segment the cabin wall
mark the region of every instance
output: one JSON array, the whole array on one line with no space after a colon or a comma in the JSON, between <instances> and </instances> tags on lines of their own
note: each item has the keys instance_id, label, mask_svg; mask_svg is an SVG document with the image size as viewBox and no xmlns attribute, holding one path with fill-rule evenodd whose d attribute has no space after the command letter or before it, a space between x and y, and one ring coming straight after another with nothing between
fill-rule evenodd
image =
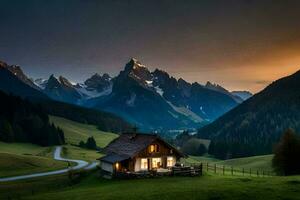
<instances>
[{"instance_id":1,"label":"cabin wall","mask_svg":"<svg viewBox=\"0 0 300 200\"><path fill-rule=\"evenodd\" d=\"M133 160L130 161L134 164L134 171L141 171L141 159L144 158L148 159L148 170L152 169L153 168L152 163L152 158L161 158L161 167L163 168L167 168L167 159L168 157L172 157L173 159L173 166L176 162L180 157L180 156L175 153L173 149L172 149L164 143L158 140L149 145L147 148L137 154ZM150 153L149 149L150 145L154 145L153 144L159 145L159 152L154 152Z\"/></svg>"},{"instance_id":2,"label":"cabin wall","mask_svg":"<svg viewBox=\"0 0 300 200\"><path fill-rule=\"evenodd\" d=\"M152 143L145 149L142 151L138 153L136 157L140 158L143 157L154 157L171 156L175 156L177 158L180 156L176 154L173 149L170 148L162 142L158 140L157 140ZM153 144L155 144L159 145L159 152L155 152L151 153L149 151L149 146Z\"/></svg>"},{"instance_id":3,"label":"cabin wall","mask_svg":"<svg viewBox=\"0 0 300 200\"><path fill-rule=\"evenodd\" d=\"M113 173L114 169L113 171L113 164L105 162L102 161L100 164L102 170Z\"/></svg>"},{"instance_id":4,"label":"cabin wall","mask_svg":"<svg viewBox=\"0 0 300 200\"><path fill-rule=\"evenodd\" d=\"M136 158L134 164L134 171L141 171L141 159L140 158Z\"/></svg>"}]
</instances>

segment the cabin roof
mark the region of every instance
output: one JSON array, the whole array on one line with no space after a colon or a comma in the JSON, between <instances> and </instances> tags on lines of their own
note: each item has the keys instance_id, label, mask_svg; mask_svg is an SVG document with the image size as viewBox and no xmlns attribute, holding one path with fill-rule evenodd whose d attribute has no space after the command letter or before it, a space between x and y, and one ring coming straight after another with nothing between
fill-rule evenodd
<instances>
[{"instance_id":1,"label":"cabin roof","mask_svg":"<svg viewBox=\"0 0 300 200\"><path fill-rule=\"evenodd\" d=\"M157 140L158 140L162 141L165 145L174 150L178 155L183 156L185 156L183 154L171 145L166 142L156 134L133 133L132 133L124 133L114 140L106 147L105 146L104 152L109 155L111 154L115 154L119 155L132 157L134 156L138 153L143 150L152 143Z\"/></svg>"},{"instance_id":2,"label":"cabin roof","mask_svg":"<svg viewBox=\"0 0 300 200\"><path fill-rule=\"evenodd\" d=\"M128 158L130 157L128 156L114 154L110 154L105 156L100 158L99 160L109 163L114 164L112 163L119 162L129 159Z\"/></svg>"}]
</instances>

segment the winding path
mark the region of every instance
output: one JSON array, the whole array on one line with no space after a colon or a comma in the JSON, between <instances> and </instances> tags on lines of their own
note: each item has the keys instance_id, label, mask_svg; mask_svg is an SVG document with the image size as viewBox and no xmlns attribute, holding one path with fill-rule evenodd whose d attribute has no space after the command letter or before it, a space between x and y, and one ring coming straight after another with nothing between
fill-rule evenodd
<instances>
[{"instance_id":1,"label":"winding path","mask_svg":"<svg viewBox=\"0 0 300 200\"><path fill-rule=\"evenodd\" d=\"M54 153L54 159L56 160L68 162L73 162L78 164L75 166L64 169L53 171L40 173L36 173L27 175L16 176L12 177L0 178L0 182L14 181L19 180L32 178L45 176L61 174L68 172L70 170L76 170L81 169L90 170L96 168L96 167L98 163L97 162L93 162L89 164L88 162L81 160L77 160L62 158L61 155L62 146L57 146Z\"/></svg>"}]
</instances>

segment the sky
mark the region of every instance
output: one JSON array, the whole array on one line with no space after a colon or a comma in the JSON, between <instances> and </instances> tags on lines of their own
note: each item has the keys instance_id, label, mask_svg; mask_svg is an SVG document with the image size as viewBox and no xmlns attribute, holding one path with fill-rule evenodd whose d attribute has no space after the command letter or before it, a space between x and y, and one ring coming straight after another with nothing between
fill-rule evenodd
<instances>
[{"instance_id":1,"label":"sky","mask_svg":"<svg viewBox=\"0 0 300 200\"><path fill-rule=\"evenodd\" d=\"M54 0L50 1L42 0L0 0L0 60L13 64L20 65L27 74L34 78L46 78L51 74L62 75L74 82L81 82L96 72L101 74L107 72L113 76L117 75L124 67L131 57L135 57L152 70L159 68L166 71L171 75L177 78L182 78L190 82L198 82L203 84L209 81L219 84L230 90L247 90L256 93L278 78L291 74L300 69L300 1L296 0L206 0L187 0L183 1L171 0L153 0L149 1L135 0Z\"/></svg>"}]
</instances>

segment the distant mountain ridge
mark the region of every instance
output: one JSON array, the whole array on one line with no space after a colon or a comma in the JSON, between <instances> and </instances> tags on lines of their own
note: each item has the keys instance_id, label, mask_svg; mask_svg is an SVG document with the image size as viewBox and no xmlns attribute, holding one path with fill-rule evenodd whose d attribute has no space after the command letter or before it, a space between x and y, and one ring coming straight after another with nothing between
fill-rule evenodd
<instances>
[{"instance_id":1,"label":"distant mountain ridge","mask_svg":"<svg viewBox=\"0 0 300 200\"><path fill-rule=\"evenodd\" d=\"M144 130L148 130L156 131L170 129L176 129L197 128L209 123L236 106L243 101L238 95L234 95L221 86L208 82L205 86L198 83L191 84L180 78L178 80L170 76L167 72L157 69L152 72L144 65L136 59L132 58L125 66L118 76L113 78L105 73L103 75L95 74L82 83L72 83L66 78L62 76L56 77L52 74L48 80L40 79L33 81L26 76L23 72L15 74L18 78L29 86L55 100L111 112L124 118L135 124Z\"/></svg>"},{"instance_id":2,"label":"distant mountain ridge","mask_svg":"<svg viewBox=\"0 0 300 200\"><path fill-rule=\"evenodd\" d=\"M137 59L131 59L125 66L118 76L113 79L113 86L111 94L97 99L92 99L90 106L96 108L100 108L124 117L141 127L152 130L174 129L178 128L182 129L199 127L212 121L238 104L237 98L230 94L213 90L197 83L190 84L182 79L176 79L170 76L167 72L157 69L152 72L144 65L140 63Z\"/></svg>"},{"instance_id":3,"label":"distant mountain ridge","mask_svg":"<svg viewBox=\"0 0 300 200\"><path fill-rule=\"evenodd\" d=\"M32 82L29 78L25 76L20 67L15 68L15 67L7 65L6 63L2 62L0 62L0 90L13 94L17 96L22 96L23 98L38 99L49 99L49 97L42 92L37 86L33 86Z\"/></svg>"},{"instance_id":4,"label":"distant mountain ridge","mask_svg":"<svg viewBox=\"0 0 300 200\"><path fill-rule=\"evenodd\" d=\"M231 94L235 96L239 97L244 101L248 99L254 95L250 92L248 91L232 91Z\"/></svg>"},{"instance_id":5,"label":"distant mountain ridge","mask_svg":"<svg viewBox=\"0 0 300 200\"><path fill-rule=\"evenodd\" d=\"M218 157L222 158L239 157L271 153L273 146L279 139L281 135L286 129L291 128L300 133L300 69L299 71L289 76L279 79L271 84L262 91L256 94L212 123L200 129L195 137L203 138L207 138L212 140L210 149L210 153Z\"/></svg>"},{"instance_id":6,"label":"distant mountain ridge","mask_svg":"<svg viewBox=\"0 0 300 200\"><path fill-rule=\"evenodd\" d=\"M131 130L131 125L126 121L116 115L98 110L95 110L53 100L53 99L46 95L45 91L46 87L46 82L48 88L52 88L58 95L60 91L62 95L70 94L63 92L65 88L68 93L70 89L70 91L74 92L72 84L66 79L61 77L57 80L54 76L50 76L49 80L39 80L39 82L45 86L37 89L37 86L32 86L32 82L33 83L38 85L36 81L34 82L25 75L19 66L16 73L15 68L10 66L5 63L0 61L0 90L8 94L13 94L14 96L18 96L29 100L35 104L39 104L39 109L41 109L47 113L50 114L63 117L82 123L86 123L93 124L99 127L100 130L114 132L118 133L122 131L126 131Z\"/></svg>"}]
</instances>

